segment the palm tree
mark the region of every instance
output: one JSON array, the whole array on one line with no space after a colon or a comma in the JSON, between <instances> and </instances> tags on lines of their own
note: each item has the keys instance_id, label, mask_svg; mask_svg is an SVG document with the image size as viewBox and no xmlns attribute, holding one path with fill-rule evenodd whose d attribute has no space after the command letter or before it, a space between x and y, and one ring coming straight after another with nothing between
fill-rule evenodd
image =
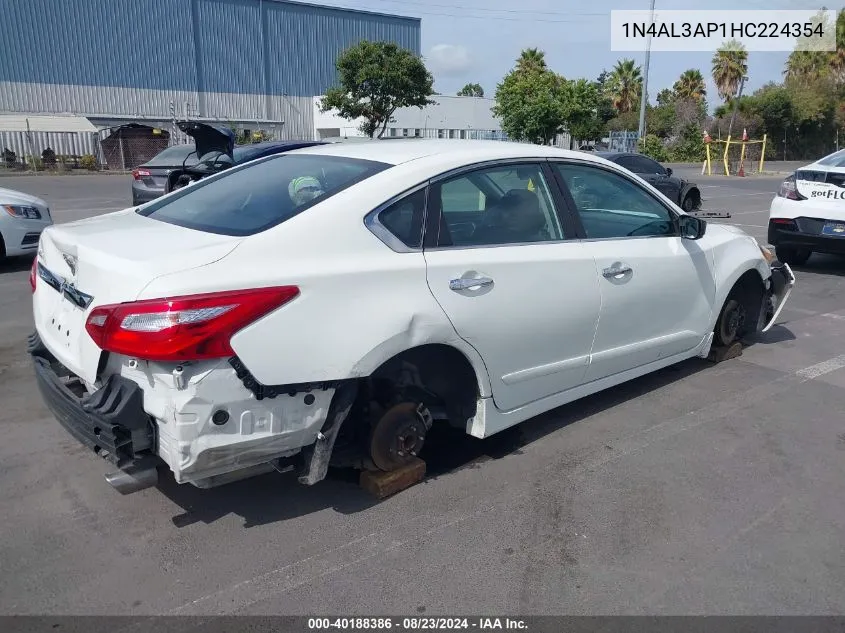
<instances>
[{"instance_id":1,"label":"palm tree","mask_svg":"<svg viewBox=\"0 0 845 633\"><path fill-rule=\"evenodd\" d=\"M747 74L748 68L747 62L748 54L744 47L738 41L734 40L727 43L717 50L712 59L712 76L720 97L727 102L733 99L737 94L740 83Z\"/></svg>"},{"instance_id":2,"label":"palm tree","mask_svg":"<svg viewBox=\"0 0 845 633\"><path fill-rule=\"evenodd\" d=\"M642 85L642 77L640 67L636 65L633 59L624 59L617 62L611 72L609 80L610 94L614 108L621 114L632 111L636 106L640 97Z\"/></svg>"},{"instance_id":3,"label":"palm tree","mask_svg":"<svg viewBox=\"0 0 845 633\"><path fill-rule=\"evenodd\" d=\"M797 51L793 51L789 56L786 62L784 73L787 79L799 80L802 79L817 79L828 73L830 69L830 58L828 54L823 52Z\"/></svg>"},{"instance_id":4,"label":"palm tree","mask_svg":"<svg viewBox=\"0 0 845 633\"><path fill-rule=\"evenodd\" d=\"M548 67L545 60L545 52L536 48L523 49L520 56L517 60L517 70L519 71L544 70Z\"/></svg>"},{"instance_id":5,"label":"palm tree","mask_svg":"<svg viewBox=\"0 0 845 633\"><path fill-rule=\"evenodd\" d=\"M679 99L701 101L706 95L705 83L701 72L696 69L688 69L682 73L678 81L675 82L673 89Z\"/></svg>"}]
</instances>

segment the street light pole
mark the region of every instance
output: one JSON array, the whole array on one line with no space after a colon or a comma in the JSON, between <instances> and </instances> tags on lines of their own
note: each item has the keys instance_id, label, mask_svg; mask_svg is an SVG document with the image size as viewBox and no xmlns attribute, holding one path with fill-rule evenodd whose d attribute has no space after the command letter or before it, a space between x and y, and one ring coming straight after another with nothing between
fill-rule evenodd
<instances>
[{"instance_id":1,"label":"street light pole","mask_svg":"<svg viewBox=\"0 0 845 633\"><path fill-rule=\"evenodd\" d=\"M638 134L638 138L642 139L645 133L645 124L646 106L648 95L647 89L648 87L648 79L650 59L651 40L650 29L649 27L649 34L647 38L643 80L640 108ZM650 7L650 28L653 23L654 19L655 0L651 0Z\"/></svg>"}]
</instances>

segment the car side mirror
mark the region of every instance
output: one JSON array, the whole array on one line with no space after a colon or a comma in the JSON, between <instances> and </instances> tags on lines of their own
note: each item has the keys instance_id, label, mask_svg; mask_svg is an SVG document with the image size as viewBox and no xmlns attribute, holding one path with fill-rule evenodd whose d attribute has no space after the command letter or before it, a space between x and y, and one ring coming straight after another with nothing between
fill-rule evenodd
<instances>
[{"instance_id":1,"label":"car side mirror","mask_svg":"<svg viewBox=\"0 0 845 633\"><path fill-rule=\"evenodd\" d=\"M665 168L665 170L666 176L671 177L673 173L673 170L670 168Z\"/></svg>"},{"instance_id":2,"label":"car side mirror","mask_svg":"<svg viewBox=\"0 0 845 633\"><path fill-rule=\"evenodd\" d=\"M680 236L685 239L697 240L704 236L706 231L706 222L705 220L688 215L681 215L679 219Z\"/></svg>"}]
</instances>

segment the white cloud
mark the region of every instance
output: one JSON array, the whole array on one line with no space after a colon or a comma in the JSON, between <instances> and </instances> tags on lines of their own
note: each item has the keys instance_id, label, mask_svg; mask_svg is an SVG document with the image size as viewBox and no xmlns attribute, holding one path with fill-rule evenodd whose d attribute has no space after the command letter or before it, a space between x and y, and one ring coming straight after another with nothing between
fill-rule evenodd
<instances>
[{"instance_id":1,"label":"white cloud","mask_svg":"<svg viewBox=\"0 0 845 633\"><path fill-rule=\"evenodd\" d=\"M467 48L459 45L443 44L437 44L431 48L428 55L425 60L429 68L434 74L447 76L452 75L459 75L471 69L473 65L471 57Z\"/></svg>"}]
</instances>

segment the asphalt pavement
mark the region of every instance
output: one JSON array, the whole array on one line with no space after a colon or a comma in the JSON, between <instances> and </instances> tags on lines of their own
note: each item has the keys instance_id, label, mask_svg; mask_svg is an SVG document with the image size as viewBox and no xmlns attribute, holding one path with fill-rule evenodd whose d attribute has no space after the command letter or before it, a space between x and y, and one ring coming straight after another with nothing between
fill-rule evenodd
<instances>
[{"instance_id":1,"label":"asphalt pavement","mask_svg":"<svg viewBox=\"0 0 845 633\"><path fill-rule=\"evenodd\" d=\"M845 389L845 260L815 256L796 272L799 283L777 325L736 359L719 364L692 360L561 408L485 441L447 432L428 444L428 480L380 503L360 491L350 473L336 472L313 488L298 486L289 475L273 474L212 490L200 490L164 479L159 488L121 497L102 480L109 467L71 439L41 403L25 351L25 337L32 329L27 259L0 264L0 601L2 614L521 614L845 614ZM57 177L2 178L0 185L37 194L52 203L57 223L114 210L129 203L128 176ZM706 178L689 168L691 177L701 183L706 209L730 209L733 222L764 241L768 204L782 177Z\"/></svg>"}]
</instances>

